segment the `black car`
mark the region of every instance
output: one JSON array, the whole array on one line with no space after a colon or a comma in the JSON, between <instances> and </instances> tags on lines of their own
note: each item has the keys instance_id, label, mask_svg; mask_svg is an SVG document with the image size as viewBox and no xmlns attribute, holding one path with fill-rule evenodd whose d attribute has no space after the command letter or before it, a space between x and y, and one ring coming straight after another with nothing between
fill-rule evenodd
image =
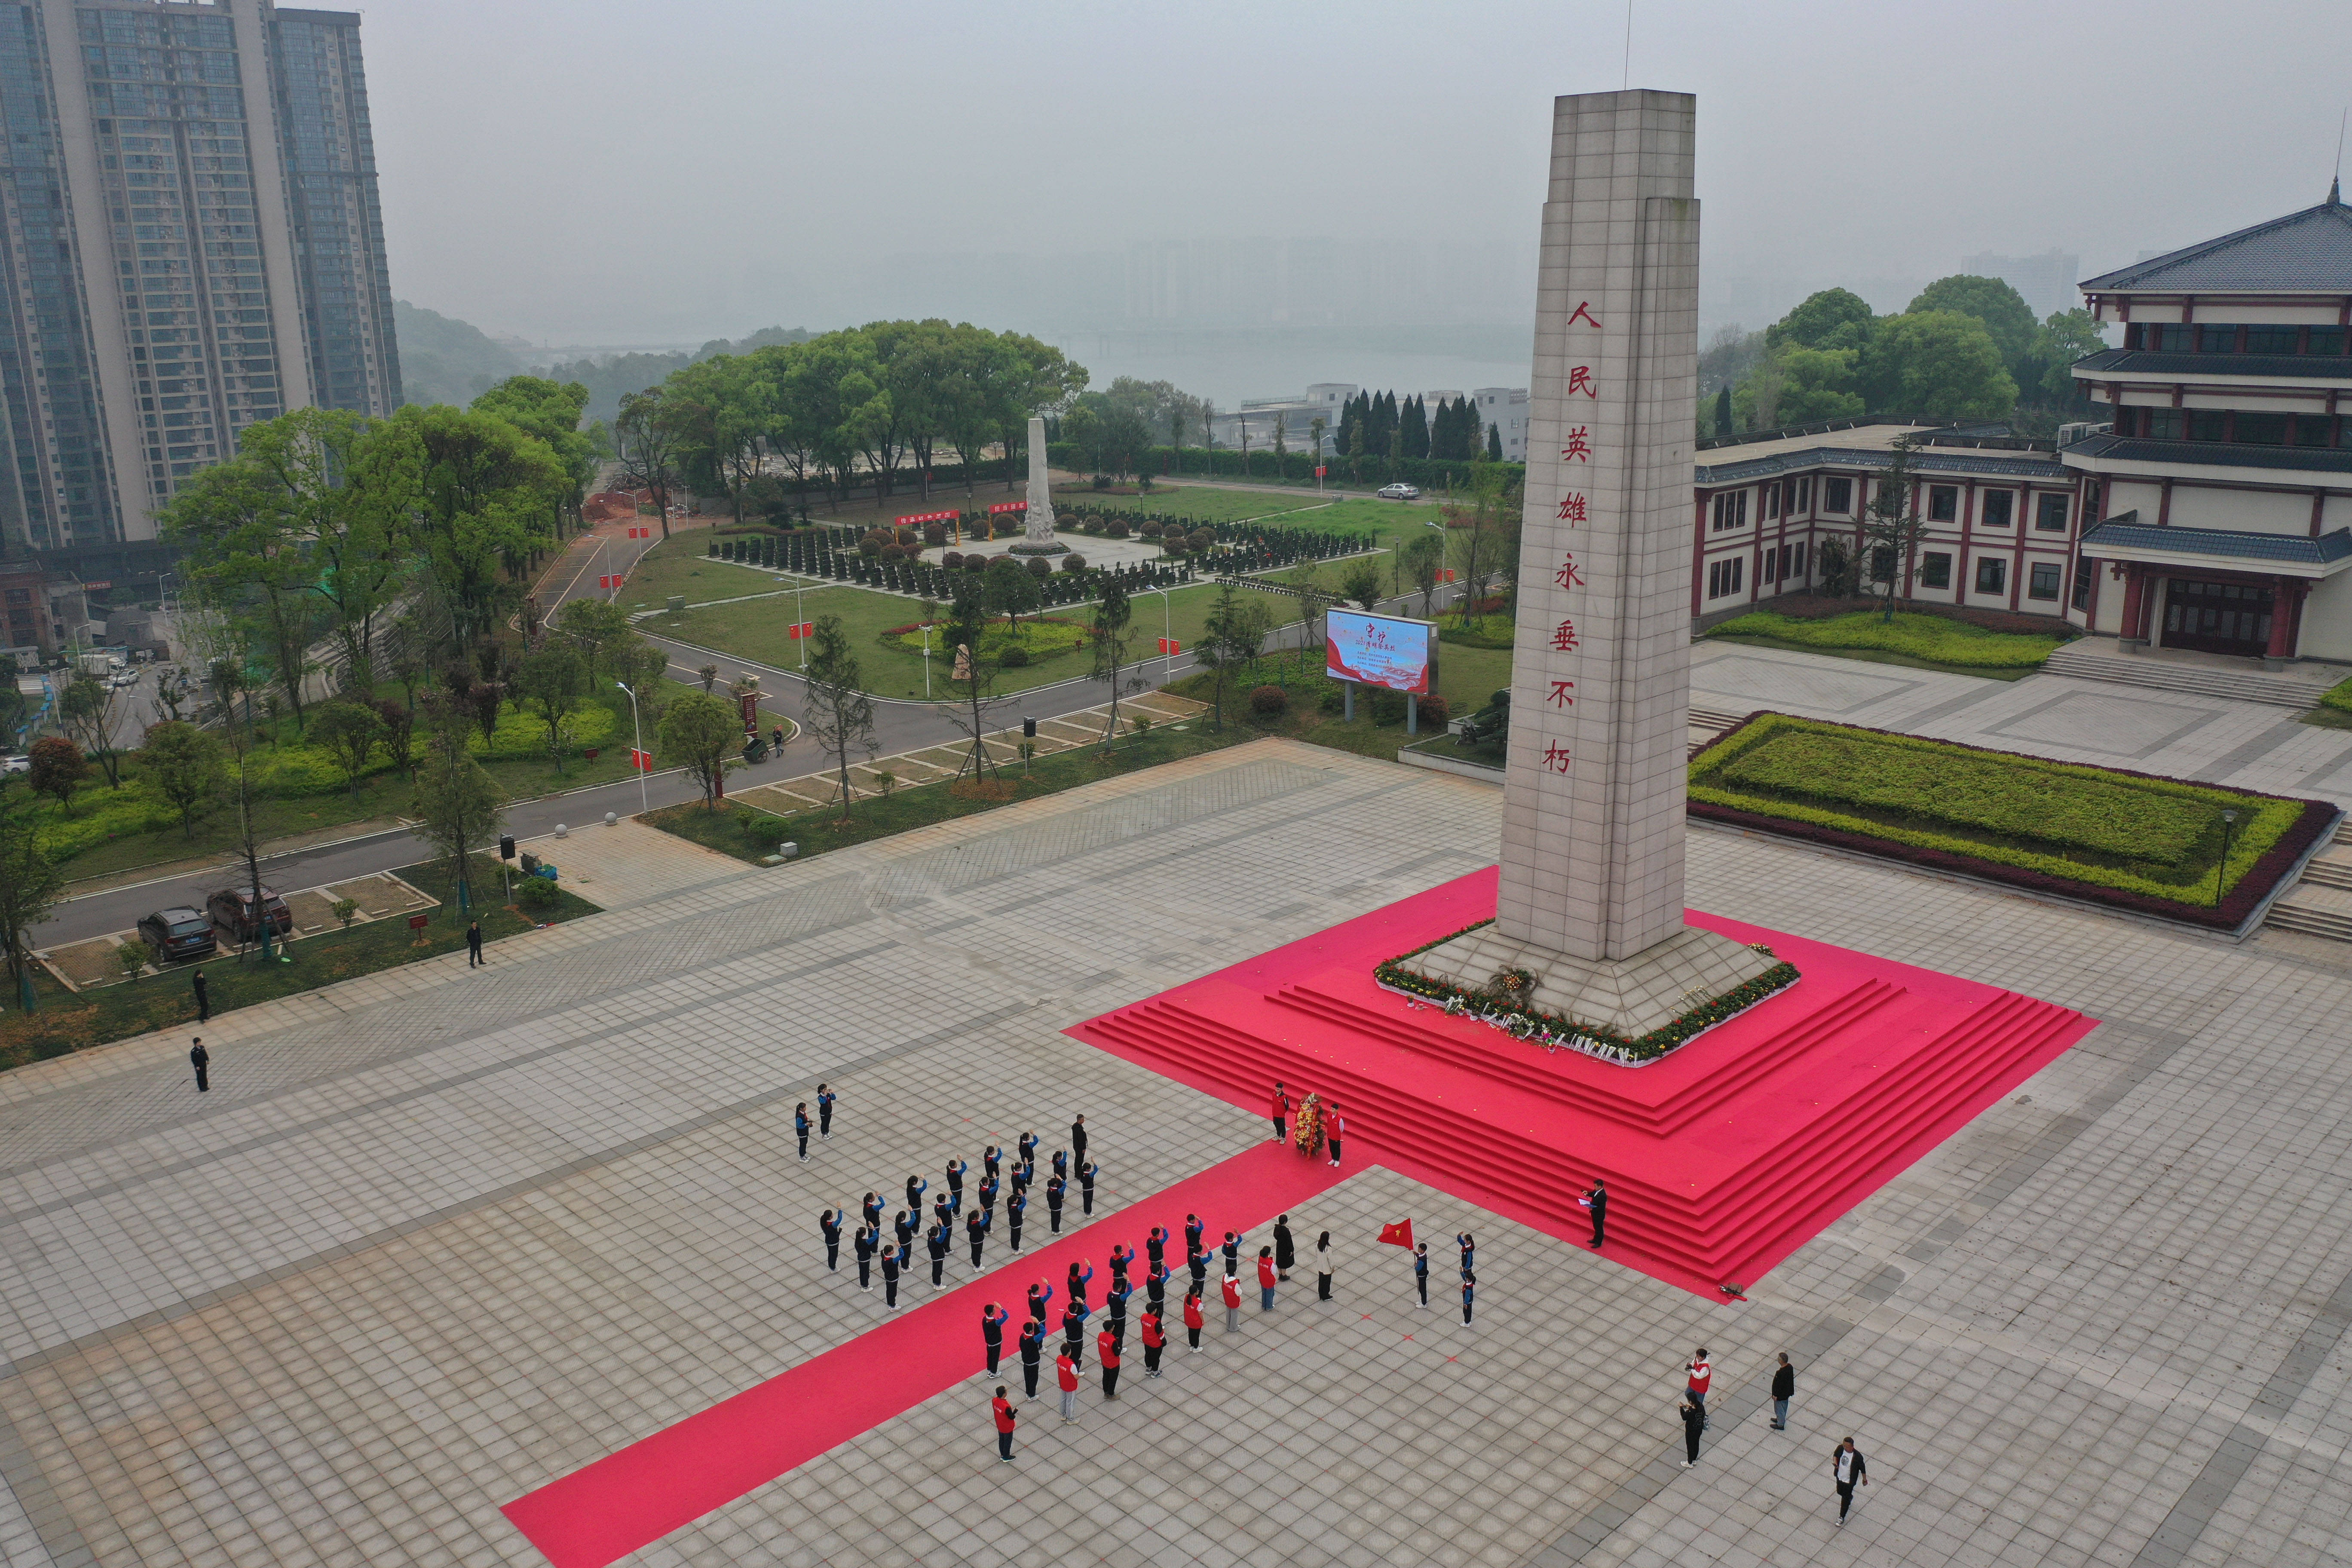
<instances>
[{"instance_id":1,"label":"black car","mask_svg":"<svg viewBox=\"0 0 2352 1568\"><path fill-rule=\"evenodd\" d=\"M218 948L210 921L204 911L188 906L162 909L141 919L136 925L137 935L155 952L159 963L215 955Z\"/></svg>"},{"instance_id":2,"label":"black car","mask_svg":"<svg viewBox=\"0 0 2352 1568\"><path fill-rule=\"evenodd\" d=\"M256 912L253 893L250 889L224 889L212 894L206 904L211 921L227 931L236 942L244 944L258 938L263 918ZM274 934L281 938L292 934L294 921L285 900L265 886L259 890L268 923Z\"/></svg>"}]
</instances>

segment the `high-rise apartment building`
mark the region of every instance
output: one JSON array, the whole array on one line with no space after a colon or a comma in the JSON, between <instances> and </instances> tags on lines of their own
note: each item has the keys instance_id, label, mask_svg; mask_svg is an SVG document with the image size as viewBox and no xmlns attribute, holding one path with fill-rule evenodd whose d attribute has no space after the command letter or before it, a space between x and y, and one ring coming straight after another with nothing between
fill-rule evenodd
<instances>
[{"instance_id":1,"label":"high-rise apartment building","mask_svg":"<svg viewBox=\"0 0 2352 1568\"><path fill-rule=\"evenodd\" d=\"M244 426L308 405L386 415L400 402L400 382L356 14L275 8L265 0L25 0L0 5L0 214L7 241L0 260L1 530L13 548L63 549L152 538L156 511L194 471L232 454Z\"/></svg>"}]
</instances>

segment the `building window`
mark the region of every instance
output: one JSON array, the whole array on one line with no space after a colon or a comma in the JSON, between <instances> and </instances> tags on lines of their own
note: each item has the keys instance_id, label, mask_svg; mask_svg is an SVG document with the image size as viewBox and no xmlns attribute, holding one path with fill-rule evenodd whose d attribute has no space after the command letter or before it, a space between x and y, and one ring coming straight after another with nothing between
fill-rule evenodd
<instances>
[{"instance_id":1,"label":"building window","mask_svg":"<svg viewBox=\"0 0 2352 1568\"><path fill-rule=\"evenodd\" d=\"M2187 410L2187 439L2206 442L2223 442L2227 437L2227 414L2221 410Z\"/></svg>"},{"instance_id":2,"label":"building window","mask_svg":"<svg viewBox=\"0 0 2352 1568\"><path fill-rule=\"evenodd\" d=\"M1928 489L1928 506L1927 514L1929 521L1952 521L1958 520L1959 487L1948 485L1931 485Z\"/></svg>"},{"instance_id":3,"label":"building window","mask_svg":"<svg viewBox=\"0 0 2352 1568\"><path fill-rule=\"evenodd\" d=\"M2038 531L2064 532L2068 523L2068 498L2062 493L2042 494L2038 498L2034 526Z\"/></svg>"},{"instance_id":4,"label":"building window","mask_svg":"<svg viewBox=\"0 0 2352 1568\"><path fill-rule=\"evenodd\" d=\"M2096 562L2084 555L2077 560L2071 603L2074 609L2088 613L2090 609Z\"/></svg>"},{"instance_id":5,"label":"building window","mask_svg":"<svg viewBox=\"0 0 2352 1568\"><path fill-rule=\"evenodd\" d=\"M2335 422L2326 416L2299 415L2291 416L2291 444L2300 447L2326 447L2330 445Z\"/></svg>"},{"instance_id":6,"label":"building window","mask_svg":"<svg viewBox=\"0 0 2352 1568\"><path fill-rule=\"evenodd\" d=\"M1922 556L1920 571L1920 584L1924 587L1948 590L1950 584L1952 556L1947 552L1927 552Z\"/></svg>"},{"instance_id":7,"label":"building window","mask_svg":"<svg viewBox=\"0 0 2352 1568\"><path fill-rule=\"evenodd\" d=\"M1726 531L1743 527L1747 523L1748 490L1742 489L1737 491L1719 493L1713 498L1711 531Z\"/></svg>"},{"instance_id":8,"label":"building window","mask_svg":"<svg viewBox=\"0 0 2352 1568\"><path fill-rule=\"evenodd\" d=\"M2000 557L1985 557L1979 559L1977 564L1975 586L1978 593L1997 595L2006 591L2006 562Z\"/></svg>"},{"instance_id":9,"label":"building window","mask_svg":"<svg viewBox=\"0 0 2352 1568\"><path fill-rule=\"evenodd\" d=\"M1981 497L1979 525L1988 528L2007 528L2011 525L2014 492L2006 490L1988 490Z\"/></svg>"},{"instance_id":10,"label":"building window","mask_svg":"<svg viewBox=\"0 0 2352 1568\"><path fill-rule=\"evenodd\" d=\"M2279 413L2238 411L2234 422L2234 437L2236 441L2243 444L2284 445L2287 439L2287 416Z\"/></svg>"},{"instance_id":11,"label":"building window","mask_svg":"<svg viewBox=\"0 0 2352 1568\"><path fill-rule=\"evenodd\" d=\"M2030 569L2030 578L2027 592L2030 598L2040 600L2053 601L2059 597L2062 570L2058 563L2033 563Z\"/></svg>"},{"instance_id":12,"label":"building window","mask_svg":"<svg viewBox=\"0 0 2352 1568\"><path fill-rule=\"evenodd\" d=\"M2343 354L2347 332L2341 327L2326 328L2312 326L2309 330L2305 352L2315 354Z\"/></svg>"},{"instance_id":13,"label":"building window","mask_svg":"<svg viewBox=\"0 0 2352 1568\"><path fill-rule=\"evenodd\" d=\"M1800 542L1794 546L1794 552L1789 574L1801 578L1804 577L1808 571L1809 542Z\"/></svg>"},{"instance_id":14,"label":"building window","mask_svg":"<svg viewBox=\"0 0 2352 1568\"><path fill-rule=\"evenodd\" d=\"M1708 574L1708 598L1717 598L1739 592L1742 588L1744 558L1733 557L1710 563Z\"/></svg>"},{"instance_id":15,"label":"building window","mask_svg":"<svg viewBox=\"0 0 2352 1568\"><path fill-rule=\"evenodd\" d=\"M2247 326L2244 330L2244 352L2250 354L2290 355L2297 353L2298 328L2292 326Z\"/></svg>"},{"instance_id":16,"label":"building window","mask_svg":"<svg viewBox=\"0 0 2352 1568\"><path fill-rule=\"evenodd\" d=\"M2185 437L2186 424L2183 411L2170 408L2152 408L2141 410L2142 426L2141 434L2148 438L2182 440Z\"/></svg>"},{"instance_id":17,"label":"building window","mask_svg":"<svg viewBox=\"0 0 2352 1568\"><path fill-rule=\"evenodd\" d=\"M1806 477L1790 482L1790 500L1789 509L1791 514L1804 512L1811 509L1812 478Z\"/></svg>"},{"instance_id":18,"label":"building window","mask_svg":"<svg viewBox=\"0 0 2352 1568\"><path fill-rule=\"evenodd\" d=\"M2208 325L2200 329L2201 337L2200 347L2202 352L2208 353L2226 353L2238 352L2238 328L2234 326Z\"/></svg>"},{"instance_id":19,"label":"building window","mask_svg":"<svg viewBox=\"0 0 2352 1568\"><path fill-rule=\"evenodd\" d=\"M1824 479L1823 510L1832 513L1844 514L1852 510L1852 481L1849 478L1829 477Z\"/></svg>"},{"instance_id":20,"label":"building window","mask_svg":"<svg viewBox=\"0 0 2352 1568\"><path fill-rule=\"evenodd\" d=\"M2146 339L2147 347L2158 352L2190 352L2193 348L2193 328L2186 325L2169 324L2151 324L2147 329Z\"/></svg>"},{"instance_id":21,"label":"building window","mask_svg":"<svg viewBox=\"0 0 2352 1568\"><path fill-rule=\"evenodd\" d=\"M1782 485L1777 483L1762 487L1759 515L1765 520L1775 520L1780 516L1782 494Z\"/></svg>"}]
</instances>

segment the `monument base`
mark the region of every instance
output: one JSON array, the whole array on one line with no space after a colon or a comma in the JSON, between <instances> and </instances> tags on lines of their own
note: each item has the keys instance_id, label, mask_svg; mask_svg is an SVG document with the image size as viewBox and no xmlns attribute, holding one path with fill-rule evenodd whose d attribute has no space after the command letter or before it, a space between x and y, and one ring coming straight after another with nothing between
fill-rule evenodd
<instances>
[{"instance_id":1,"label":"monument base","mask_svg":"<svg viewBox=\"0 0 2352 1568\"><path fill-rule=\"evenodd\" d=\"M1073 548L1058 539L1033 540L1024 538L1009 545L1008 553L1018 556L1046 556L1066 553Z\"/></svg>"},{"instance_id":2,"label":"monument base","mask_svg":"<svg viewBox=\"0 0 2352 1568\"><path fill-rule=\"evenodd\" d=\"M1599 1037L1638 1042L1724 1000L1778 967L1777 957L1695 925L1631 957L1614 960L1584 960L1517 941L1490 922L1394 962L1392 968L1445 986L1508 1001L1515 1010L1588 1026Z\"/></svg>"}]
</instances>

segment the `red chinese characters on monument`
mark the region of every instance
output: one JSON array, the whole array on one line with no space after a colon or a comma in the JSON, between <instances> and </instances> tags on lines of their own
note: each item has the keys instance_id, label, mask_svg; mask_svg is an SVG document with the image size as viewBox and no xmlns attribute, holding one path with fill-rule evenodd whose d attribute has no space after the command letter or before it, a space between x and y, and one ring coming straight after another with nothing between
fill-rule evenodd
<instances>
[{"instance_id":1,"label":"red chinese characters on monument","mask_svg":"<svg viewBox=\"0 0 2352 1568\"><path fill-rule=\"evenodd\" d=\"M1558 586L1564 589L1584 586L1585 583L1571 553L1565 556L1563 563L1555 573L1555 582Z\"/></svg>"},{"instance_id":2,"label":"red chinese characters on monument","mask_svg":"<svg viewBox=\"0 0 2352 1568\"><path fill-rule=\"evenodd\" d=\"M1555 679L1551 683L1550 703L1557 707L1573 706L1574 701L1572 694L1575 684L1572 680Z\"/></svg>"},{"instance_id":3,"label":"red chinese characters on monument","mask_svg":"<svg viewBox=\"0 0 2352 1568\"><path fill-rule=\"evenodd\" d=\"M1557 651L1574 651L1580 646L1574 628L1572 620L1564 619L1556 629L1552 639L1551 647Z\"/></svg>"},{"instance_id":4,"label":"red chinese characters on monument","mask_svg":"<svg viewBox=\"0 0 2352 1568\"><path fill-rule=\"evenodd\" d=\"M1571 427L1560 450L1561 461L1591 463L1594 455L1589 425ZM1576 526L1590 521L1588 498L1581 492L1570 492L1559 500L1555 521ZM1580 393L1590 400L1598 401L1598 384L1590 363L1570 367L1565 395L1571 397ZM1547 741L1541 764L1553 773L1567 774L1572 767L1572 754L1569 746L1558 741ZM1584 587L1588 584L1573 554L1566 553L1554 574L1555 585L1563 590ZM1555 629L1550 644L1552 651L1575 652L1581 646L1571 619L1562 619ZM1549 682L1549 705L1562 710L1574 705L1575 680L1556 678ZM1580 301L1566 325L1583 324L1599 331L1601 324L1591 313L1588 301Z\"/></svg>"},{"instance_id":5,"label":"red chinese characters on monument","mask_svg":"<svg viewBox=\"0 0 2352 1568\"><path fill-rule=\"evenodd\" d=\"M1592 379L1591 367L1585 365L1579 365L1571 368L1566 395L1571 396L1581 391L1589 398L1597 399L1597 386Z\"/></svg>"},{"instance_id":6,"label":"red chinese characters on monument","mask_svg":"<svg viewBox=\"0 0 2352 1568\"><path fill-rule=\"evenodd\" d=\"M1581 301L1564 325L1572 325L1580 321L1596 330L1600 329L1600 324L1589 312L1589 301Z\"/></svg>"},{"instance_id":7,"label":"red chinese characters on monument","mask_svg":"<svg viewBox=\"0 0 2352 1568\"><path fill-rule=\"evenodd\" d=\"M1590 443L1588 426L1576 426L1569 432L1568 444L1561 448L1562 460L1591 462L1592 449Z\"/></svg>"},{"instance_id":8,"label":"red chinese characters on monument","mask_svg":"<svg viewBox=\"0 0 2352 1568\"><path fill-rule=\"evenodd\" d=\"M1543 763L1548 770L1559 773L1565 773L1570 771L1572 760L1569 748L1559 742L1554 742L1548 744L1543 756Z\"/></svg>"},{"instance_id":9,"label":"red chinese characters on monument","mask_svg":"<svg viewBox=\"0 0 2352 1568\"><path fill-rule=\"evenodd\" d=\"M1562 498L1559 504L1557 521L1566 521L1573 525L1581 524L1589 521L1587 498L1582 493L1571 493Z\"/></svg>"}]
</instances>

